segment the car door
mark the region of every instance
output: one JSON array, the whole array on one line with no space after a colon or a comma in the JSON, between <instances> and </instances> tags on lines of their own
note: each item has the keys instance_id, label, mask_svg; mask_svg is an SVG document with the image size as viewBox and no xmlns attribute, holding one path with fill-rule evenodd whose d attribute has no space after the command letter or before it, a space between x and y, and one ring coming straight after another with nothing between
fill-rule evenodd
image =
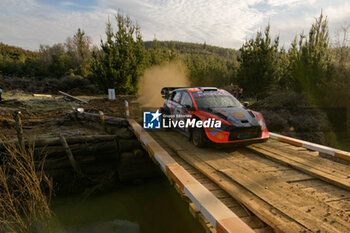
<instances>
[{"instance_id":1,"label":"car door","mask_svg":"<svg viewBox=\"0 0 350 233\"><path fill-rule=\"evenodd\" d=\"M172 108L172 112L175 116L175 120L177 120L176 115L177 115L181 114L182 110L182 107L180 103L183 92L181 91L177 91L173 98L172 104L173 104Z\"/></svg>"},{"instance_id":2,"label":"car door","mask_svg":"<svg viewBox=\"0 0 350 233\"><path fill-rule=\"evenodd\" d=\"M173 109L174 102L174 98L177 93L175 90L174 92L172 92L166 101L164 105L165 113L166 115L170 115L174 114L174 107Z\"/></svg>"},{"instance_id":3,"label":"car door","mask_svg":"<svg viewBox=\"0 0 350 233\"><path fill-rule=\"evenodd\" d=\"M188 92L186 91L184 91L182 95L180 103L181 107L181 112L180 114L184 116L180 118L186 122L188 118L189 120L191 117L191 109L193 109L193 103L191 98ZM189 129L185 127L185 128L182 129L186 132L189 132Z\"/></svg>"}]
</instances>

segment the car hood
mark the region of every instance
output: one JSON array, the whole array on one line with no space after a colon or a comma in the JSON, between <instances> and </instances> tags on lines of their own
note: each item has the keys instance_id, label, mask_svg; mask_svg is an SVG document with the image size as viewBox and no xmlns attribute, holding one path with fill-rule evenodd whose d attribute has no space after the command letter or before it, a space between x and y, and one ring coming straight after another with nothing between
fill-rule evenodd
<instances>
[{"instance_id":1,"label":"car hood","mask_svg":"<svg viewBox=\"0 0 350 233\"><path fill-rule=\"evenodd\" d=\"M227 121L233 125L233 126L240 127L258 126L259 124L257 119L253 112L243 107L232 107L228 108L212 108L209 110L207 112L217 116Z\"/></svg>"}]
</instances>

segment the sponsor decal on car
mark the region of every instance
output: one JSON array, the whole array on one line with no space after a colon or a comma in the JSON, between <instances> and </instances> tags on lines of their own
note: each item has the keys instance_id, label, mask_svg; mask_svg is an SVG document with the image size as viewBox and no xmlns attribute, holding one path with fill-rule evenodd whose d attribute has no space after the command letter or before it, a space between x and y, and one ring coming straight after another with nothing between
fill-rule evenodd
<instances>
[{"instance_id":1,"label":"sponsor decal on car","mask_svg":"<svg viewBox=\"0 0 350 233\"><path fill-rule=\"evenodd\" d=\"M231 114L233 115L233 116L237 118L242 119L246 117L245 114L244 114L240 112L235 112Z\"/></svg>"}]
</instances>

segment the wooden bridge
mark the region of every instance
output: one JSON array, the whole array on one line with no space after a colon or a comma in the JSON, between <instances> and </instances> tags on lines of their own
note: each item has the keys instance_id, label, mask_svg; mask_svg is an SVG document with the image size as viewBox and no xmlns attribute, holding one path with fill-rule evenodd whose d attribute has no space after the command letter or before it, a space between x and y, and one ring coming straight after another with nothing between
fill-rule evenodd
<instances>
[{"instance_id":1,"label":"wooden bridge","mask_svg":"<svg viewBox=\"0 0 350 233\"><path fill-rule=\"evenodd\" d=\"M201 221L209 232L337 232L341 233L350 232L350 166L345 164L350 161L350 153L311 143L271 133L270 139L265 143L251 145L243 148L220 149L212 148L201 149L194 146L185 137L174 131L153 130L145 131L135 120L129 120L129 124L142 145L148 152L150 156L160 167L181 194L189 203L191 213ZM342 160L344 164L339 163L320 155L326 155Z\"/></svg>"}]
</instances>

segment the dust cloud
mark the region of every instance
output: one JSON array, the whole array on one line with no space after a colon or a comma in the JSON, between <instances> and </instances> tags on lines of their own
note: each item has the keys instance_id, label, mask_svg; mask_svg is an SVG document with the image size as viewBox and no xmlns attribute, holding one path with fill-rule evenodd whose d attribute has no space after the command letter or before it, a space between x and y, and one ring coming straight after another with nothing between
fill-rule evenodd
<instances>
[{"instance_id":1,"label":"dust cloud","mask_svg":"<svg viewBox=\"0 0 350 233\"><path fill-rule=\"evenodd\" d=\"M176 62L172 62L162 65L154 66L146 70L143 76L140 81L138 103L143 107L154 107L158 108L163 106L164 100L161 96L160 92L163 87L189 87L190 83L186 75L187 73L187 68L182 63Z\"/></svg>"}]
</instances>

